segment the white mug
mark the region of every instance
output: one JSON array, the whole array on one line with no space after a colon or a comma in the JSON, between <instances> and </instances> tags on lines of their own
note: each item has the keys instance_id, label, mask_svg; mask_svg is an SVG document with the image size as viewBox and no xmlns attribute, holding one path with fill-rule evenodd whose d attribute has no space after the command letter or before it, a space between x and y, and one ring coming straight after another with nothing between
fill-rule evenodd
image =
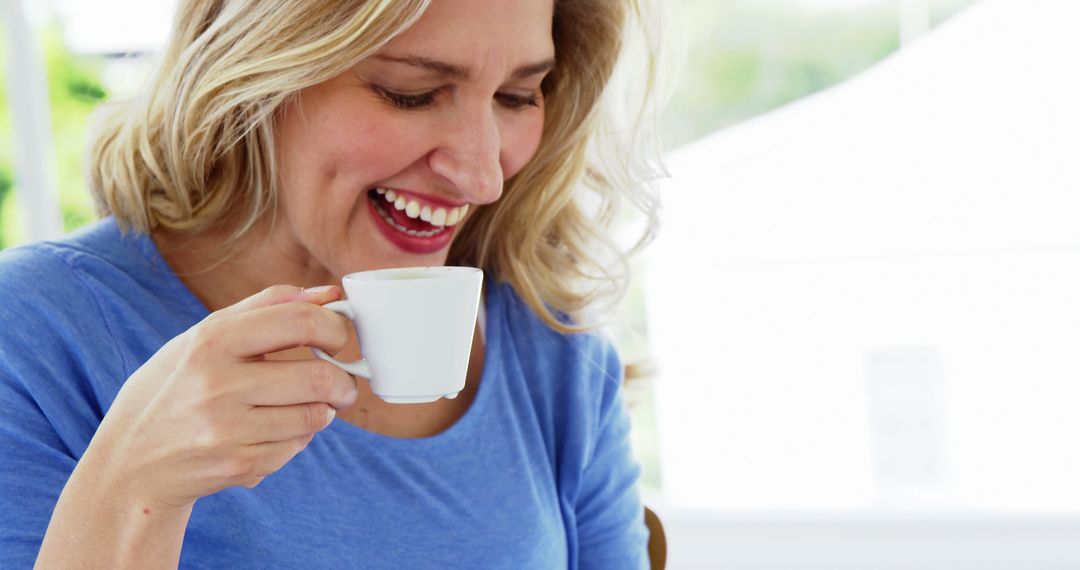
<instances>
[{"instance_id":1,"label":"white mug","mask_svg":"<svg viewBox=\"0 0 1080 570\"><path fill-rule=\"evenodd\" d=\"M433 266L366 271L345 275L342 283L348 299L329 303L323 306L350 319L354 323L364 359L352 362L341 362L319 349L312 349L316 356L334 364L349 373L369 379L372 391L387 403L421 403L435 401L442 397L454 399L464 387L480 298L483 273L479 268Z\"/></svg>"}]
</instances>

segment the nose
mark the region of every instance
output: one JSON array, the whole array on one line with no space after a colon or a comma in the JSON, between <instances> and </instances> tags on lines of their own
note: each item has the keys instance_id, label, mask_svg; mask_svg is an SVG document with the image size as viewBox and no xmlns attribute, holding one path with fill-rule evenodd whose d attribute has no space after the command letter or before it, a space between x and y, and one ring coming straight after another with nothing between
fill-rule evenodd
<instances>
[{"instance_id":1,"label":"nose","mask_svg":"<svg viewBox=\"0 0 1080 570\"><path fill-rule=\"evenodd\" d=\"M473 204L486 204L496 201L501 195L504 181L501 160L501 136L497 118L493 109L489 108L455 113L446 121L445 127L437 137L437 147L429 154L429 165L434 173L450 182L461 193L462 198Z\"/></svg>"}]
</instances>

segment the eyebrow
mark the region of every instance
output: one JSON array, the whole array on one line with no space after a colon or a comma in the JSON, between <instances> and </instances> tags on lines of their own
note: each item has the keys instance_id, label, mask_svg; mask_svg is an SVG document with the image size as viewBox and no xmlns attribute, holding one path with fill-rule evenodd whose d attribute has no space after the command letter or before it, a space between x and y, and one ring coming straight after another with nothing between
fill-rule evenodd
<instances>
[{"instance_id":1,"label":"eyebrow","mask_svg":"<svg viewBox=\"0 0 1080 570\"><path fill-rule=\"evenodd\" d=\"M462 66L421 56L409 55L398 55L377 54L372 59L389 62L404 64L424 69L431 72L460 81L469 81L472 77L470 70ZM520 66L511 74L511 80L523 79L548 72L555 67L555 58L551 58Z\"/></svg>"}]
</instances>

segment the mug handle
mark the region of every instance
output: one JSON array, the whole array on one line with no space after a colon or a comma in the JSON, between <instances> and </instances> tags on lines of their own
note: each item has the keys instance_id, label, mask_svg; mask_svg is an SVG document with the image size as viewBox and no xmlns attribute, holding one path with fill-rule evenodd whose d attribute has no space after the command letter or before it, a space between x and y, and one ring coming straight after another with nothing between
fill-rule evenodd
<instances>
[{"instance_id":1,"label":"mug handle","mask_svg":"<svg viewBox=\"0 0 1080 570\"><path fill-rule=\"evenodd\" d=\"M324 351L318 348L310 348L315 356L337 366L350 374L370 379L371 377L370 367L367 361L363 359L351 362L342 362L332 357ZM355 323L355 316L348 301L341 300L328 303L321 306L344 316Z\"/></svg>"}]
</instances>

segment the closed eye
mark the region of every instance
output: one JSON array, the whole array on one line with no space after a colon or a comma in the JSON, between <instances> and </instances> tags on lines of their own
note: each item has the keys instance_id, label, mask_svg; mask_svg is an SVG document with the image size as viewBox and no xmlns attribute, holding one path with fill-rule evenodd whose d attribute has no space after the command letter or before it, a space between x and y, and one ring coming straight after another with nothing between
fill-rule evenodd
<instances>
[{"instance_id":1,"label":"closed eye","mask_svg":"<svg viewBox=\"0 0 1080 570\"><path fill-rule=\"evenodd\" d=\"M415 109L425 107L433 103L438 90L434 90L418 94L407 94L395 92L377 86L373 86L374 89L382 98L395 107L401 109Z\"/></svg>"},{"instance_id":2,"label":"closed eye","mask_svg":"<svg viewBox=\"0 0 1080 570\"><path fill-rule=\"evenodd\" d=\"M400 93L378 86L372 85L372 87L380 97L396 108L409 110L423 108L429 106L434 102L439 90L434 90L416 94ZM496 93L495 98L500 104L509 109L522 109L526 107L539 107L541 99L538 94L526 95L519 95L507 93Z\"/></svg>"},{"instance_id":3,"label":"closed eye","mask_svg":"<svg viewBox=\"0 0 1080 570\"><path fill-rule=\"evenodd\" d=\"M518 109L529 106L538 107L540 103L540 97L536 94L525 96L503 93L496 93L495 98L503 105L511 109Z\"/></svg>"}]
</instances>

